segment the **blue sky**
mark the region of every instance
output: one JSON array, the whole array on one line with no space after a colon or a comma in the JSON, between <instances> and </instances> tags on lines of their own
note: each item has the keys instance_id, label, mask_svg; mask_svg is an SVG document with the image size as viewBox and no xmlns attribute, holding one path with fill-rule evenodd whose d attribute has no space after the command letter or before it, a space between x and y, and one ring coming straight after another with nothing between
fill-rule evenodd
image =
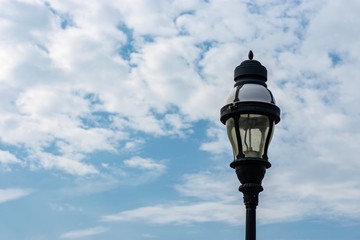
<instances>
[{"instance_id":1,"label":"blue sky","mask_svg":"<svg viewBox=\"0 0 360 240\"><path fill-rule=\"evenodd\" d=\"M313 1L171 0L148 1L136 0L102 1L46 0L0 0L0 202L0 239L19 240L88 239L93 240L194 239L243 239L245 211L235 172L228 166L232 159L230 146L224 129L219 120L219 112L233 86L233 69L253 50L255 58L268 68L268 84L282 111L282 118L276 129L269 151L271 166L265 177L257 214L259 239L330 240L341 239L358 240L360 235L360 163L358 156L360 137L359 83L360 69L360 33L356 28L359 22L360 1Z\"/></svg>"}]
</instances>

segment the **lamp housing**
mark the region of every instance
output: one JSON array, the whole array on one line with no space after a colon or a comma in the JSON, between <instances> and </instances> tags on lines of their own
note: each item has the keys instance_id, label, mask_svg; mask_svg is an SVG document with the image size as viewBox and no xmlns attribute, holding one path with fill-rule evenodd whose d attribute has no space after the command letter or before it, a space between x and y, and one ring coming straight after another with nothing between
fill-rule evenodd
<instances>
[{"instance_id":1,"label":"lamp housing","mask_svg":"<svg viewBox=\"0 0 360 240\"><path fill-rule=\"evenodd\" d=\"M268 160L268 148L274 131L274 127L280 120L280 111L271 92L267 87L266 83L267 79L267 70L259 61L253 60L253 52L249 51L249 60L243 61L240 65L235 68L234 75L235 85L228 98L225 106L221 108L221 122L226 125L227 132L233 151L234 161L229 165L239 171L247 170L245 174L240 174L239 179L242 183L247 183L251 182L260 184L266 169L271 166ZM258 173L251 172L250 167L239 169L239 165L261 165L263 168L256 168ZM253 175L262 175L260 180Z\"/></svg>"}]
</instances>

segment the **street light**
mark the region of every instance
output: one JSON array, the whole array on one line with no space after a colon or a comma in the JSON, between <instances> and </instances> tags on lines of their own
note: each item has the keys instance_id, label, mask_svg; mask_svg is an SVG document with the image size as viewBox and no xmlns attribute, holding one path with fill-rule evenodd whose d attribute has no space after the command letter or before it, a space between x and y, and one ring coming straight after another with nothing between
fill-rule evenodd
<instances>
[{"instance_id":1,"label":"street light","mask_svg":"<svg viewBox=\"0 0 360 240\"><path fill-rule=\"evenodd\" d=\"M267 78L267 70L261 63L253 59L253 54L251 50L248 55L249 59L244 61L235 68L234 75L235 84L225 106L221 108L221 122L226 125L227 132L233 151L234 159L230 166L236 170L236 173L241 185L238 190L244 194L244 202L246 209L246 240L256 240L256 208L258 204L258 195L264 189L261 185L263 179L267 168L271 166L267 154L269 145L274 131L274 127L280 120L280 109L275 104L275 99L266 84Z\"/></svg>"}]
</instances>

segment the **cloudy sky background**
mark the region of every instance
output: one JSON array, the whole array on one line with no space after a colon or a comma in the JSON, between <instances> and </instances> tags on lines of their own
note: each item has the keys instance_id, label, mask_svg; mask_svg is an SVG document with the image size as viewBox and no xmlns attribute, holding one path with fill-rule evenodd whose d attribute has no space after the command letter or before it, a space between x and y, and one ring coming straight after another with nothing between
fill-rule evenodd
<instances>
[{"instance_id":1,"label":"cloudy sky background","mask_svg":"<svg viewBox=\"0 0 360 240\"><path fill-rule=\"evenodd\" d=\"M157 1L133 0L106 1L42 0L0 0L0 238L10 240L85 239L103 240L124 239L138 240L143 239L242 239L244 234L244 210L241 193L237 192L238 183L233 170L228 167L232 157L225 131L219 120L219 112L233 86L233 69L253 50L255 58L268 68L268 84L282 111L282 118L276 129L268 155L273 166L267 171L258 209L258 239L330 240L341 239L360 239L360 162L359 157L360 129L360 93L360 31L356 28L360 22L360 1L321 0L317 1L256 0L161 0Z\"/></svg>"}]
</instances>

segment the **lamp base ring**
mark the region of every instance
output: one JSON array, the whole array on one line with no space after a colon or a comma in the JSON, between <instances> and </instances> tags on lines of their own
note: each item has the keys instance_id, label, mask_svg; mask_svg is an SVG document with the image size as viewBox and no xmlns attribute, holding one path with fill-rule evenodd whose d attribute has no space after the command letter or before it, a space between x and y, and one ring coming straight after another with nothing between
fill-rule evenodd
<instances>
[{"instance_id":1,"label":"lamp base ring","mask_svg":"<svg viewBox=\"0 0 360 240\"><path fill-rule=\"evenodd\" d=\"M249 157L245 158L239 158L230 163L230 167L234 169L236 169L236 167L243 165L259 165L263 166L267 169L271 167L271 163L268 161L261 158L254 158Z\"/></svg>"}]
</instances>

